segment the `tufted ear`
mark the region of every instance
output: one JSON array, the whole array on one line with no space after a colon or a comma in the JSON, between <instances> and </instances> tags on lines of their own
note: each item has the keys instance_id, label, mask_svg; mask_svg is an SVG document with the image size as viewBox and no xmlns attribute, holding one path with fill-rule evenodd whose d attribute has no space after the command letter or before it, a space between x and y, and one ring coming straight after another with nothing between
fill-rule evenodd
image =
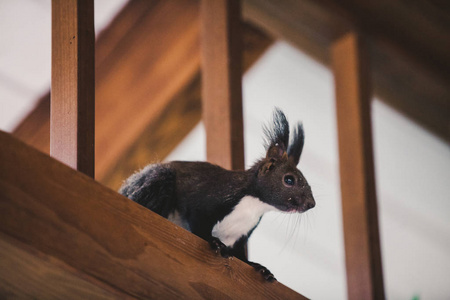
<instances>
[{"instance_id":1,"label":"tufted ear","mask_svg":"<svg viewBox=\"0 0 450 300\"><path fill-rule=\"evenodd\" d=\"M296 166L299 162L300 157L303 149L304 143L304 131L303 126L301 123L297 123L296 127L295 127L293 135L293 139L289 146L287 153L288 153L289 160Z\"/></svg>"},{"instance_id":2,"label":"tufted ear","mask_svg":"<svg viewBox=\"0 0 450 300\"><path fill-rule=\"evenodd\" d=\"M287 148L289 140L289 125L286 118L284 114L280 109L276 108L273 114L273 119L272 123L268 126L264 127L266 147L266 157L263 165L259 171L264 174L271 170L277 162L286 162L288 159Z\"/></svg>"},{"instance_id":3,"label":"tufted ear","mask_svg":"<svg viewBox=\"0 0 450 300\"><path fill-rule=\"evenodd\" d=\"M289 125L287 120L284 114L280 109L276 108L273 115L273 122L268 126L264 127L265 138L266 150L266 158L280 159L283 155L286 152L289 140Z\"/></svg>"}]
</instances>

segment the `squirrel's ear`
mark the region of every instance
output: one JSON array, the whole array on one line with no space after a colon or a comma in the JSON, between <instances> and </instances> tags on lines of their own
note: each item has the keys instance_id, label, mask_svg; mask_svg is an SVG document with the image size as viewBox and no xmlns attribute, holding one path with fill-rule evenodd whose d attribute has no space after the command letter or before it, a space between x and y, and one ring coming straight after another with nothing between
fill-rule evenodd
<instances>
[{"instance_id":1,"label":"squirrel's ear","mask_svg":"<svg viewBox=\"0 0 450 300\"><path fill-rule=\"evenodd\" d=\"M265 174L271 170L273 169L274 165L278 162L284 162L288 160L288 155L284 147L278 144L276 144L268 148L268 150L266 156L265 162L263 165L260 170L260 174Z\"/></svg>"},{"instance_id":2,"label":"squirrel's ear","mask_svg":"<svg viewBox=\"0 0 450 300\"><path fill-rule=\"evenodd\" d=\"M262 175L266 174L271 170L274 168L278 161L279 162L284 162L288 160L288 156L286 152L287 151L281 151L279 147L273 146L268 152L267 150L267 155L264 163L259 171L259 174Z\"/></svg>"},{"instance_id":3,"label":"squirrel's ear","mask_svg":"<svg viewBox=\"0 0 450 300\"><path fill-rule=\"evenodd\" d=\"M270 146L266 154L266 158L269 159L276 161L286 159L288 158L288 155L284 146L284 145L275 144L275 145Z\"/></svg>"},{"instance_id":4,"label":"squirrel's ear","mask_svg":"<svg viewBox=\"0 0 450 300\"><path fill-rule=\"evenodd\" d=\"M289 160L293 162L295 166L296 165L298 164L303 148L304 144L304 132L303 127L301 123L298 123L294 130L293 139L293 140L290 144L288 150L288 154Z\"/></svg>"}]
</instances>

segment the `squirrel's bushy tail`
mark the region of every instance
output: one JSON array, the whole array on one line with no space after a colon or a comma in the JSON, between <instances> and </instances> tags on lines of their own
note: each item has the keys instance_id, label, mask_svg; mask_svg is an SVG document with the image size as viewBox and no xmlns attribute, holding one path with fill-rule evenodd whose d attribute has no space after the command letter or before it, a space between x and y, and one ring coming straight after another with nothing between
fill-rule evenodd
<instances>
[{"instance_id":1,"label":"squirrel's bushy tail","mask_svg":"<svg viewBox=\"0 0 450 300\"><path fill-rule=\"evenodd\" d=\"M144 206L164 217L167 218L169 214L175 210L176 200L175 185L176 175L174 170L167 166L156 164L149 165L140 171L134 174L127 179L119 190L119 193Z\"/></svg>"}]
</instances>

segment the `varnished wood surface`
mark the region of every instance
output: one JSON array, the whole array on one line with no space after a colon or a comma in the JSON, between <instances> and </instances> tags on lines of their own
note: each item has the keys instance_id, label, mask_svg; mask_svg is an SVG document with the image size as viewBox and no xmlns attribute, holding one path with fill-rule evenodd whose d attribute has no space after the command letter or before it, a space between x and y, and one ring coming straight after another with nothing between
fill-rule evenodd
<instances>
[{"instance_id":1,"label":"varnished wood surface","mask_svg":"<svg viewBox=\"0 0 450 300\"><path fill-rule=\"evenodd\" d=\"M94 57L95 53L94 10L93 0L52 0L52 71L50 129L50 155L57 159L89 176L94 177L94 140L95 94Z\"/></svg>"},{"instance_id":2,"label":"varnished wood surface","mask_svg":"<svg viewBox=\"0 0 450 300\"><path fill-rule=\"evenodd\" d=\"M124 299L127 295L122 293L94 278L79 272L73 268L53 257L26 246L26 245L10 238L4 234L0 234L0 299Z\"/></svg>"},{"instance_id":3,"label":"varnished wood surface","mask_svg":"<svg viewBox=\"0 0 450 300\"><path fill-rule=\"evenodd\" d=\"M178 299L182 298L213 299L305 299L298 294L278 283L268 283L251 267L236 259L225 259L214 253L206 242L89 178L15 139L6 133L0 131L0 200L0 232L17 247L26 247L50 257L49 264L54 259L68 266L78 274L85 274L85 280L108 292L136 298ZM69 285L64 288L64 295L73 291ZM33 279L39 282L38 273ZM71 276L62 272L61 276ZM18 291L19 296L25 292Z\"/></svg>"},{"instance_id":4,"label":"varnished wood surface","mask_svg":"<svg viewBox=\"0 0 450 300\"><path fill-rule=\"evenodd\" d=\"M346 257L347 283L349 299L384 299L384 291L379 238L378 219L373 160L371 121L370 107L371 93L367 47L364 39L356 33L349 33L333 45L332 54L333 70L335 78L336 103L337 113L339 152L339 161L343 215L345 253Z\"/></svg>"},{"instance_id":5,"label":"varnished wood surface","mask_svg":"<svg viewBox=\"0 0 450 300\"><path fill-rule=\"evenodd\" d=\"M243 115L242 110L242 53L243 49L242 38L241 5L240 0L219 0L215 1L201 0L201 9L202 81L203 119L205 125L207 152L207 161L219 165L227 169L244 169Z\"/></svg>"}]
</instances>

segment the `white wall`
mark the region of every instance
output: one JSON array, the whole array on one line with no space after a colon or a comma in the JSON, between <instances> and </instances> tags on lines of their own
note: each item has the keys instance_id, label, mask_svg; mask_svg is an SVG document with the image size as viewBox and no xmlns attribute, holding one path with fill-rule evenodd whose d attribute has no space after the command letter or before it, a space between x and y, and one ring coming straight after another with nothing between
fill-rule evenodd
<instances>
[{"instance_id":1,"label":"white wall","mask_svg":"<svg viewBox=\"0 0 450 300\"><path fill-rule=\"evenodd\" d=\"M0 130L11 132L34 107L37 99L49 91L51 74L51 0L0 0L0 124ZM100 32L120 10L127 0L94 0L96 34Z\"/></svg>"},{"instance_id":2,"label":"white wall","mask_svg":"<svg viewBox=\"0 0 450 300\"><path fill-rule=\"evenodd\" d=\"M245 145L247 166L264 154L261 126L271 118L273 106L282 108L292 123L302 119L305 129L306 141L299 167L311 184L318 206L303 215L285 215L275 212L267 214L250 239L249 248L250 259L263 264L273 272L279 281L312 299L346 299L345 271L340 198L337 140L333 83L333 77L329 70L287 44L280 42L273 46L245 76L243 82L245 130ZM450 145L423 129L375 98L372 108L376 173L386 294L389 299L450 299L450 294L450 198ZM185 141L168 159L205 160L204 128L200 124Z\"/></svg>"}]
</instances>

